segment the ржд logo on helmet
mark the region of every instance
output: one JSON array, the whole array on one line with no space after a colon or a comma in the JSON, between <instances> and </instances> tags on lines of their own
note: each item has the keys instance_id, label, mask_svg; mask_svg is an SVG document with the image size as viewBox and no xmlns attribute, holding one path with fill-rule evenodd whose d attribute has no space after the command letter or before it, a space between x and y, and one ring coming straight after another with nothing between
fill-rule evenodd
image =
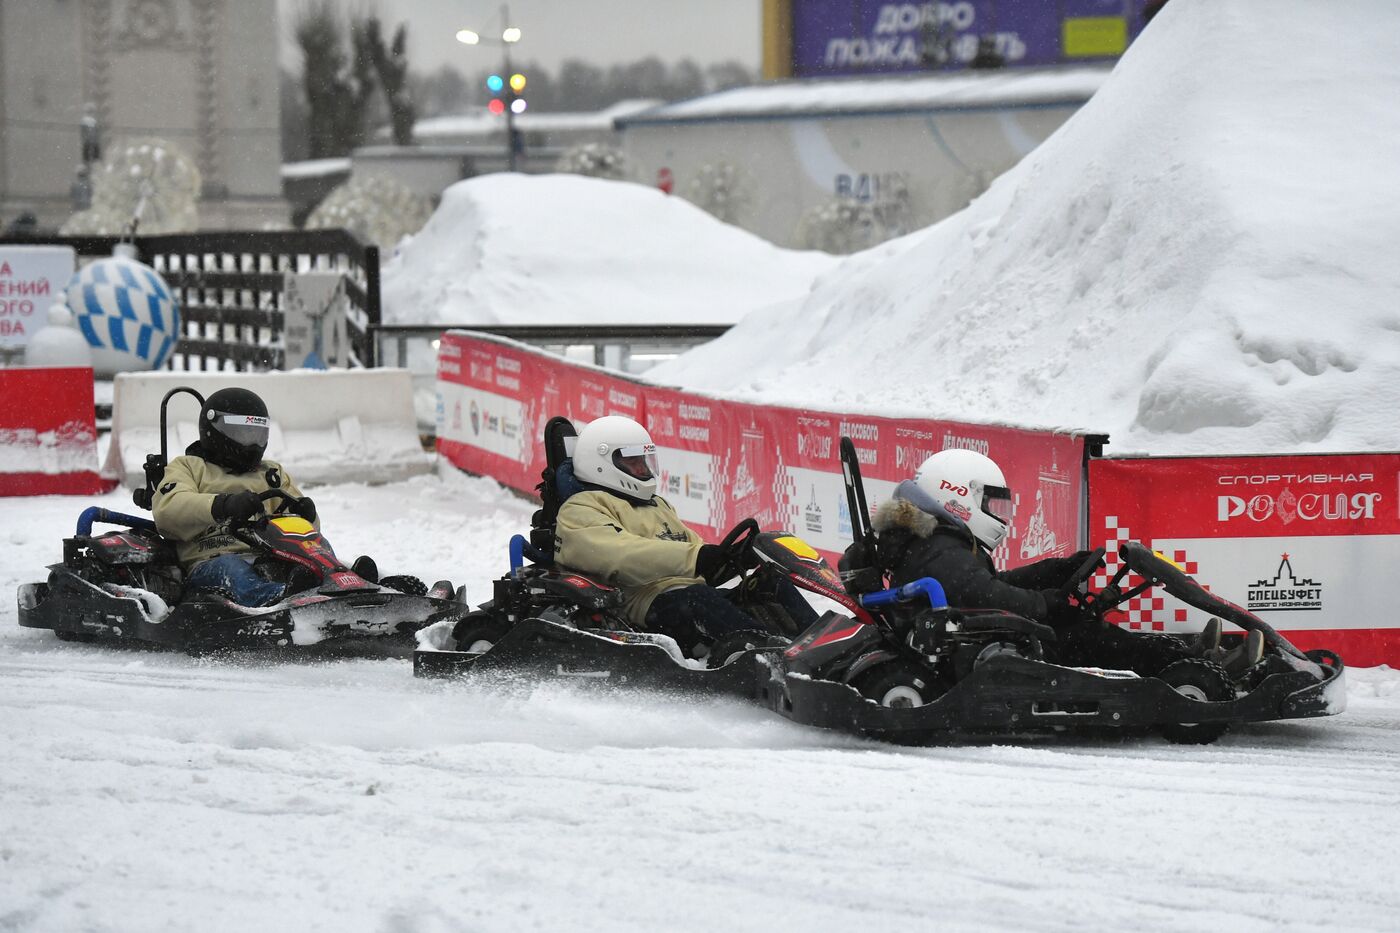
<instances>
[{"instance_id":1,"label":"\u0440\u0436\u0434 logo on helmet","mask_svg":"<svg viewBox=\"0 0 1400 933\"><path fill-rule=\"evenodd\" d=\"M940 482L940 489L952 491L961 496L965 496L969 495L970 491L968 487L955 485L944 480Z\"/></svg>"}]
</instances>

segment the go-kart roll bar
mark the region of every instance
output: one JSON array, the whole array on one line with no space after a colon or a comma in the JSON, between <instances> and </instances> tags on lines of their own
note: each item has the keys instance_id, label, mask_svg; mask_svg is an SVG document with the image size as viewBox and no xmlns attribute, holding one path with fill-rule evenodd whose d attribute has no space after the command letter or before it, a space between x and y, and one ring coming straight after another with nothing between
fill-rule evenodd
<instances>
[{"instance_id":1,"label":"go-kart roll bar","mask_svg":"<svg viewBox=\"0 0 1400 933\"><path fill-rule=\"evenodd\" d=\"M913 600L920 595L926 595L933 610L947 609L948 605L944 589L936 579L929 577L923 577L897 588L883 590L861 595L856 599L860 606L867 609Z\"/></svg>"},{"instance_id":2,"label":"go-kart roll bar","mask_svg":"<svg viewBox=\"0 0 1400 933\"><path fill-rule=\"evenodd\" d=\"M109 510L102 507L95 506L85 509L80 515L77 523L76 536L87 536L91 534L93 524L98 521L109 524L124 525L154 532L157 531L155 523L149 519L129 515Z\"/></svg>"},{"instance_id":3,"label":"go-kart roll bar","mask_svg":"<svg viewBox=\"0 0 1400 933\"><path fill-rule=\"evenodd\" d=\"M204 397L196 390L187 386L179 386L166 393L162 400L160 408L160 430L161 444L160 455L148 454L144 466L146 482L144 487L133 491L133 501L138 507L148 510L152 509L155 490L169 462L167 434L167 408L169 400L174 396L181 393L191 394L198 402L202 412L205 401Z\"/></svg>"}]
</instances>

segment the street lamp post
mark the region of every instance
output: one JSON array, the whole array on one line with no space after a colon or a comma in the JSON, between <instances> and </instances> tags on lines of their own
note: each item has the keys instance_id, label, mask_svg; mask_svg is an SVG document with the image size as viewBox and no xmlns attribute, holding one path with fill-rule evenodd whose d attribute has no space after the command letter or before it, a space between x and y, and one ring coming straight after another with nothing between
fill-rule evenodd
<instances>
[{"instance_id":1,"label":"street lamp post","mask_svg":"<svg viewBox=\"0 0 1400 933\"><path fill-rule=\"evenodd\" d=\"M513 73L510 56L510 47L521 39L521 29L510 24L508 5L503 4L501 8L502 32L500 39L490 39L468 29L459 30L456 35L458 41L468 45L489 44L501 46L504 66L503 79L512 89L512 98L516 89L512 83ZM518 151L515 123L515 111L513 98L505 107L507 161L508 171L516 172Z\"/></svg>"}]
</instances>

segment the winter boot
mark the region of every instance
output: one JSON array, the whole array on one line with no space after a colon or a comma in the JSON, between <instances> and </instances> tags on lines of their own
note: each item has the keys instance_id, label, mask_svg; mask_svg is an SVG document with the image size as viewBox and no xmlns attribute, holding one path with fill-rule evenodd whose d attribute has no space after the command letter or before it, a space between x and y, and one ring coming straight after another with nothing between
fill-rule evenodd
<instances>
[{"instance_id":1,"label":"winter boot","mask_svg":"<svg viewBox=\"0 0 1400 933\"><path fill-rule=\"evenodd\" d=\"M354 560L350 569L363 579L370 583L378 583L380 578L376 562L367 555L361 555Z\"/></svg>"},{"instance_id":2,"label":"winter boot","mask_svg":"<svg viewBox=\"0 0 1400 933\"><path fill-rule=\"evenodd\" d=\"M1262 632L1255 630L1250 630L1241 644L1225 653L1220 663L1233 678L1238 679L1262 660L1264 649L1264 638Z\"/></svg>"}]
</instances>

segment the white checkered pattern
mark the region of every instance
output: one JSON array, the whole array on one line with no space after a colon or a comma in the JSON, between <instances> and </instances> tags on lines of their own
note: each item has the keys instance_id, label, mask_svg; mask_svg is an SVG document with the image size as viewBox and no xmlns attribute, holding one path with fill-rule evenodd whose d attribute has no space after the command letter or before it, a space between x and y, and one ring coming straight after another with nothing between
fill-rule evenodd
<instances>
[{"instance_id":1,"label":"white checkered pattern","mask_svg":"<svg viewBox=\"0 0 1400 933\"><path fill-rule=\"evenodd\" d=\"M1128 601L1124 609L1118 611L1122 618L1109 619L1132 630L1165 631L1169 620L1177 630L1188 620L1188 609L1176 600L1161 594L1160 588L1154 588ZM1120 543L1134 539L1128 526L1121 526L1117 516L1104 516L1104 529L1105 567L1091 578L1091 586L1097 590L1105 586L1122 565L1119 555ZM1165 555L1181 567L1189 575L1194 577L1198 570L1197 562L1190 560L1185 550L1178 549ZM1144 579L1131 571L1120 585L1125 591L1142 583ZM1203 588L1209 591L1209 587L1202 584Z\"/></svg>"}]
</instances>

